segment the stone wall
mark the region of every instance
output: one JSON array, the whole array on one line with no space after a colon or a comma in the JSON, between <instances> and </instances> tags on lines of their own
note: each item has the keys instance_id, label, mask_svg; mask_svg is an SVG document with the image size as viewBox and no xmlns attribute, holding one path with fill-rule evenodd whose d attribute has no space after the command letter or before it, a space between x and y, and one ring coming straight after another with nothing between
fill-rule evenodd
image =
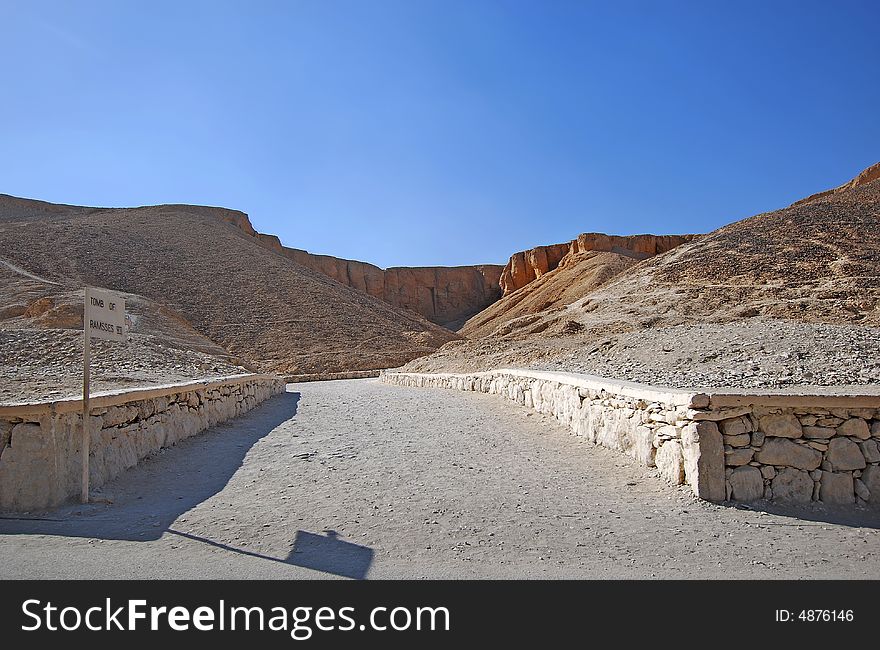
<instances>
[{"instance_id":1,"label":"stone wall","mask_svg":"<svg viewBox=\"0 0 880 650\"><path fill-rule=\"evenodd\" d=\"M803 503L818 501L834 505L880 504L880 395L807 395L712 393L690 392L574 374L508 369L468 374L425 374L384 372L381 381L403 386L448 388L496 394L555 418L591 442L627 453L645 466L655 468L669 483L689 485L697 496L712 501L753 501L761 499Z\"/></svg>"},{"instance_id":2,"label":"stone wall","mask_svg":"<svg viewBox=\"0 0 880 650\"><path fill-rule=\"evenodd\" d=\"M284 392L284 379L268 375L240 375L208 381L191 382L153 388L99 393L90 399L90 485L97 488L148 455L228 419L244 413L271 396ZM0 406L0 510L20 512L51 509L79 495L81 490L82 402L76 398L57 401Z\"/></svg>"},{"instance_id":3,"label":"stone wall","mask_svg":"<svg viewBox=\"0 0 880 650\"><path fill-rule=\"evenodd\" d=\"M743 406L741 415L720 421L719 426L725 446L726 497L731 500L745 502L761 499L802 503L818 501L828 504L880 504L880 405L872 407L823 407L821 403L794 407L778 406Z\"/></svg>"},{"instance_id":4,"label":"stone wall","mask_svg":"<svg viewBox=\"0 0 880 650\"><path fill-rule=\"evenodd\" d=\"M372 378L380 376L380 370L365 370L363 371L350 371L331 373L317 373L307 374L289 375L284 378L287 383L300 383L318 381L325 381Z\"/></svg>"}]
</instances>

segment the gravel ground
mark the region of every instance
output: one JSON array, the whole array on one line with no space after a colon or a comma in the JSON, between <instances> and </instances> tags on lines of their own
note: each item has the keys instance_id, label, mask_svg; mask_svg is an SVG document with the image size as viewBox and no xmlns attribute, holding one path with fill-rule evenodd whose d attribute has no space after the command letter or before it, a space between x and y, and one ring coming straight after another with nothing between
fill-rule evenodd
<instances>
[{"instance_id":1,"label":"gravel ground","mask_svg":"<svg viewBox=\"0 0 880 650\"><path fill-rule=\"evenodd\" d=\"M747 321L733 323L682 325L619 335L573 351L565 358L532 365L536 368L581 372L619 379L677 387L782 388L800 386L834 386L880 384L880 328L773 321Z\"/></svg>"},{"instance_id":2,"label":"gravel ground","mask_svg":"<svg viewBox=\"0 0 880 650\"><path fill-rule=\"evenodd\" d=\"M596 338L569 336L532 337L524 339L491 337L448 344L432 355L413 360L403 368L412 372L463 372L511 367L586 373L603 377L688 389L714 388L739 389L789 389L815 387L863 387L860 392L876 390L880 383L880 328L857 325L836 325L778 320L745 319L737 322L687 324L622 333Z\"/></svg>"},{"instance_id":3,"label":"gravel ground","mask_svg":"<svg viewBox=\"0 0 880 650\"><path fill-rule=\"evenodd\" d=\"M75 396L81 396L83 365L83 331L60 329L41 330L31 329L0 329L0 404ZM91 388L93 392L137 386L166 384L181 381L236 374L247 372L244 368L226 363L216 357L195 351L169 347L154 336L132 334L127 344L93 339L91 362Z\"/></svg>"},{"instance_id":4,"label":"gravel ground","mask_svg":"<svg viewBox=\"0 0 880 650\"><path fill-rule=\"evenodd\" d=\"M860 510L844 514L819 508L765 511L716 505L696 500L686 488L675 488L626 457L572 436L558 423L489 395L387 386L372 379L297 384L246 415L153 456L100 491L105 503L69 507L35 519L0 519L0 578L320 578L337 576L387 578L880 578L880 512Z\"/></svg>"}]
</instances>

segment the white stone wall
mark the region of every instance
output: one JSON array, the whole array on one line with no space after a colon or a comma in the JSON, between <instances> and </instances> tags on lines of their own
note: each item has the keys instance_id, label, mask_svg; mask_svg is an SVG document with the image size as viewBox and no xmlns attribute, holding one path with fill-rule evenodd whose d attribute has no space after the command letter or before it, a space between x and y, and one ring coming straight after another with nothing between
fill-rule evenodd
<instances>
[{"instance_id":1,"label":"white stone wall","mask_svg":"<svg viewBox=\"0 0 880 650\"><path fill-rule=\"evenodd\" d=\"M762 499L781 502L807 503L814 500L833 505L880 504L880 396L776 395L709 395L570 374L515 370L500 370L468 374L425 374L384 372L381 381L402 386L446 388L497 394L526 407L555 417L577 434L597 444L627 453L647 467L654 467L669 483L690 485L696 495L707 500L748 502Z\"/></svg>"},{"instance_id":2,"label":"white stone wall","mask_svg":"<svg viewBox=\"0 0 880 650\"><path fill-rule=\"evenodd\" d=\"M284 391L285 383L280 377L250 376L227 381L194 383L150 392L148 397L126 400L126 391L94 401L95 407L90 410L90 484L98 487L134 465L145 456L247 411L271 396ZM81 481L82 415L71 408L79 402L74 400L61 403L44 403L0 408L0 510L21 512L50 509L80 494ZM145 391L127 391L133 395Z\"/></svg>"}]
</instances>

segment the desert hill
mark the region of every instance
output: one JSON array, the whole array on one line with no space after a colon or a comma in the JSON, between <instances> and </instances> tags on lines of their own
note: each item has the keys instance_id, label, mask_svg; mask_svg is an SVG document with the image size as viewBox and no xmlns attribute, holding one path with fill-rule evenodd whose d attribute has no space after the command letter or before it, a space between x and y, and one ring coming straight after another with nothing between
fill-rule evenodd
<instances>
[{"instance_id":1,"label":"desert hill","mask_svg":"<svg viewBox=\"0 0 880 650\"><path fill-rule=\"evenodd\" d=\"M488 335L477 325L517 292L477 316L463 328L486 338L449 344L438 353L409 364L412 369L437 370L506 365L535 366L584 371L657 383L678 384L729 385L754 374L754 385L880 383L880 165L875 165L839 188L813 196L792 206L739 221L632 265L595 289L587 282L584 293L561 308L558 302L528 317L515 319ZM745 366L741 373L726 373L725 357ZM554 279L549 273L531 284L532 289ZM788 359L784 363L770 362L770 356Z\"/></svg>"},{"instance_id":2,"label":"desert hill","mask_svg":"<svg viewBox=\"0 0 880 650\"><path fill-rule=\"evenodd\" d=\"M789 319L802 322L880 324L880 177L868 183L855 184L789 207L735 222L703 237L643 263L571 307L565 315L585 324L631 329L690 321L724 322L741 318L764 317Z\"/></svg>"},{"instance_id":3,"label":"desert hill","mask_svg":"<svg viewBox=\"0 0 880 650\"><path fill-rule=\"evenodd\" d=\"M637 263L639 259L632 253L627 254L615 252L586 251L566 254L555 268L542 274L539 278L505 296L466 322L459 332L468 338L478 338L492 335L501 336L514 331L521 331L533 323L541 321L543 313L562 308L598 288L620 273Z\"/></svg>"},{"instance_id":4,"label":"desert hill","mask_svg":"<svg viewBox=\"0 0 880 650\"><path fill-rule=\"evenodd\" d=\"M74 295L85 284L110 288L131 295L130 300L144 304L145 326L153 319L155 333L193 343L233 359L241 359L256 368L293 374L330 372L395 366L432 350L457 336L412 313L339 283L261 245L241 228L247 220L245 213L219 208L171 205L115 209L56 205L1 195L0 200L0 241L4 318L0 324L5 329L39 328L46 313L76 302ZM47 297L53 305L34 303Z\"/></svg>"}]
</instances>

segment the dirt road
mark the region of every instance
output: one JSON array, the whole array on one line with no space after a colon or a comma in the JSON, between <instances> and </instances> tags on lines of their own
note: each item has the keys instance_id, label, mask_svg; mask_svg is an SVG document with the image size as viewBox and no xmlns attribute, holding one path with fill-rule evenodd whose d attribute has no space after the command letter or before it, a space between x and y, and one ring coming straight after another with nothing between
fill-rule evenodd
<instances>
[{"instance_id":1,"label":"dirt road","mask_svg":"<svg viewBox=\"0 0 880 650\"><path fill-rule=\"evenodd\" d=\"M880 513L863 511L845 516L823 510L760 512L696 501L685 488L673 488L626 457L573 436L554 421L485 394L392 387L371 379L296 384L240 419L215 428L152 457L103 488L99 496L112 502L67 508L35 518L0 518L0 578L312 578L335 577L402 578L880 578Z\"/></svg>"}]
</instances>

